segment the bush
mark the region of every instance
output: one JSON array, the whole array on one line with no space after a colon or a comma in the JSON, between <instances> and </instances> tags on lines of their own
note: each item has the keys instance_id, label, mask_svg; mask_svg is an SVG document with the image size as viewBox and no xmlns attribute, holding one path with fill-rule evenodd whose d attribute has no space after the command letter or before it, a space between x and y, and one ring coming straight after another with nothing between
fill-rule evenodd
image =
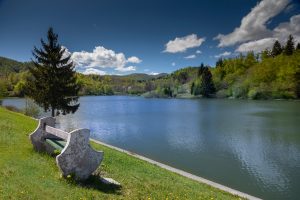
<instances>
[{"instance_id":1,"label":"bush","mask_svg":"<svg viewBox=\"0 0 300 200\"><path fill-rule=\"evenodd\" d=\"M257 100L258 99L270 99L272 96L271 92L267 90L260 87L258 88L254 88L249 91L247 95L249 99Z\"/></svg>"},{"instance_id":2,"label":"bush","mask_svg":"<svg viewBox=\"0 0 300 200\"><path fill-rule=\"evenodd\" d=\"M40 109L38 105L37 105L30 99L26 99L26 105L23 111L24 114L28 116L34 117L34 118L38 117L40 113Z\"/></svg>"},{"instance_id":3,"label":"bush","mask_svg":"<svg viewBox=\"0 0 300 200\"><path fill-rule=\"evenodd\" d=\"M223 90L219 90L216 94L216 97L219 98L226 98L231 95L228 94L228 90L225 89L221 89Z\"/></svg>"}]
</instances>

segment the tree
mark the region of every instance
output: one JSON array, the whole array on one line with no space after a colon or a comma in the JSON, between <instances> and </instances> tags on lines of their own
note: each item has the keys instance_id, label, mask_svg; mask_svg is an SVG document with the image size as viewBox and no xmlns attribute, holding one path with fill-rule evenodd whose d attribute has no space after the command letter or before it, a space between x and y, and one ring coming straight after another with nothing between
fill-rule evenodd
<instances>
[{"instance_id":1,"label":"tree","mask_svg":"<svg viewBox=\"0 0 300 200\"><path fill-rule=\"evenodd\" d=\"M266 49L262 51L261 54L261 59L262 61L267 59L271 57L270 56L271 52L267 49Z\"/></svg>"},{"instance_id":2,"label":"tree","mask_svg":"<svg viewBox=\"0 0 300 200\"><path fill-rule=\"evenodd\" d=\"M273 57L274 57L281 54L282 53L282 49L281 45L278 40L276 40L273 46L272 51L271 53Z\"/></svg>"},{"instance_id":3,"label":"tree","mask_svg":"<svg viewBox=\"0 0 300 200\"><path fill-rule=\"evenodd\" d=\"M284 51L285 54L288 55L292 55L295 49L294 44L294 40L292 35L289 35L289 37L286 44Z\"/></svg>"},{"instance_id":4,"label":"tree","mask_svg":"<svg viewBox=\"0 0 300 200\"><path fill-rule=\"evenodd\" d=\"M212 79L212 75L208 67L205 67L201 76L202 77L201 84L200 89L201 87L201 94L205 97L209 97L210 95L215 93L216 92L216 88L215 87Z\"/></svg>"},{"instance_id":5,"label":"tree","mask_svg":"<svg viewBox=\"0 0 300 200\"><path fill-rule=\"evenodd\" d=\"M34 67L30 67L29 70L32 75L32 79L27 81L27 88L26 92L28 96L34 100L39 106L43 107L45 111L50 111L53 117L62 113L63 115L76 112L79 106L78 99L78 94L80 87L77 83L76 75L74 69L74 65L70 58L72 55L65 55L66 49L61 46L58 42L58 35L54 33L52 28L49 28L47 35L47 42L41 39L42 48L34 47L33 53L34 59Z\"/></svg>"},{"instance_id":6,"label":"tree","mask_svg":"<svg viewBox=\"0 0 300 200\"><path fill-rule=\"evenodd\" d=\"M296 47L296 50L300 50L300 43L298 43Z\"/></svg>"}]
</instances>

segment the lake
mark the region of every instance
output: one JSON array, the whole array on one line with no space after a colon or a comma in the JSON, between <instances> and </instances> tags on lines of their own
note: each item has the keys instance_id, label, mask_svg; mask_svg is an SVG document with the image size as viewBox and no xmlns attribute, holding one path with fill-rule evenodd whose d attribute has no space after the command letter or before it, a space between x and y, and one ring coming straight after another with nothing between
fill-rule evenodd
<instances>
[{"instance_id":1,"label":"lake","mask_svg":"<svg viewBox=\"0 0 300 200\"><path fill-rule=\"evenodd\" d=\"M89 128L93 138L139 154L238 190L265 199L299 199L300 193L300 101L259 101L216 99L200 99L196 100L178 99L147 99L140 97L114 96L89 96L80 98L80 108L74 115L58 116L58 126L68 131L77 128ZM3 105L14 105L20 108L25 106L24 99L4 99Z\"/></svg>"}]
</instances>

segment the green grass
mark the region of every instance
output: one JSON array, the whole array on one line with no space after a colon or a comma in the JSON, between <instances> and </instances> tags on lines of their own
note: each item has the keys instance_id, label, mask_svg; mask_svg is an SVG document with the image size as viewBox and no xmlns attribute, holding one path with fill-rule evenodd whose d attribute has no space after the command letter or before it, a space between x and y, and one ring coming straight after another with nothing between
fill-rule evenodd
<instances>
[{"instance_id":1,"label":"green grass","mask_svg":"<svg viewBox=\"0 0 300 200\"><path fill-rule=\"evenodd\" d=\"M204 184L201 184L197 182L160 168L146 162L103 146L93 143L94 148L104 151L104 159L100 167L97 172L106 177L110 177L121 183L122 187L120 188L105 186L99 180L99 175L95 175L84 182L76 182L70 179L63 179L61 177L54 158L48 155L35 152L27 136L34 130L37 125L37 121L23 115L9 111L0 107L0 199L104 199L239 199L237 197Z\"/></svg>"}]
</instances>

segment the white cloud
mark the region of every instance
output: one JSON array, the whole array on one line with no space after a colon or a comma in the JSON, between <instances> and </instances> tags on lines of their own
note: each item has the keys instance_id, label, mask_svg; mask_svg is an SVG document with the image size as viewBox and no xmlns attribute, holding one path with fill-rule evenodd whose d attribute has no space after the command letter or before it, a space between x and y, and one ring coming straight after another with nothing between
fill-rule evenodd
<instances>
[{"instance_id":1,"label":"white cloud","mask_svg":"<svg viewBox=\"0 0 300 200\"><path fill-rule=\"evenodd\" d=\"M116 68L115 70L122 72L124 72L135 71L136 69L136 67L134 66L127 66L129 67L124 67Z\"/></svg>"},{"instance_id":2,"label":"white cloud","mask_svg":"<svg viewBox=\"0 0 300 200\"><path fill-rule=\"evenodd\" d=\"M149 75L156 75L160 74L156 72L153 72L149 73Z\"/></svg>"},{"instance_id":3,"label":"white cloud","mask_svg":"<svg viewBox=\"0 0 300 200\"><path fill-rule=\"evenodd\" d=\"M177 64L174 62L172 62L171 65L174 66Z\"/></svg>"},{"instance_id":4,"label":"white cloud","mask_svg":"<svg viewBox=\"0 0 300 200\"><path fill-rule=\"evenodd\" d=\"M215 58L224 57L231 55L231 52L226 51L222 53L214 56Z\"/></svg>"},{"instance_id":5,"label":"white cloud","mask_svg":"<svg viewBox=\"0 0 300 200\"><path fill-rule=\"evenodd\" d=\"M299 14L291 17L289 22L280 23L274 30L274 36L276 37L282 42L287 40L288 35L292 34L295 37L293 38L299 42L300 42L300 14Z\"/></svg>"},{"instance_id":6,"label":"white cloud","mask_svg":"<svg viewBox=\"0 0 300 200\"><path fill-rule=\"evenodd\" d=\"M173 53L183 52L190 48L192 48L199 47L205 40L205 38L198 38L196 34L192 34L184 37L179 37L181 38L176 37L174 40L170 40L166 45L165 43L165 48L164 52Z\"/></svg>"},{"instance_id":7,"label":"white cloud","mask_svg":"<svg viewBox=\"0 0 300 200\"><path fill-rule=\"evenodd\" d=\"M90 74L105 75L106 75L106 72L98 69L92 68L86 68L88 69L84 69L86 70L82 72L82 74L89 75Z\"/></svg>"},{"instance_id":8,"label":"white cloud","mask_svg":"<svg viewBox=\"0 0 300 200\"><path fill-rule=\"evenodd\" d=\"M183 58L187 59L192 59L196 58L196 55L192 54L194 55L190 55Z\"/></svg>"},{"instance_id":9,"label":"white cloud","mask_svg":"<svg viewBox=\"0 0 300 200\"><path fill-rule=\"evenodd\" d=\"M267 29L266 25L269 20L278 14L285 9L288 4L289 4L290 0L263 0L253 8L249 14L242 19L240 27L235 28L233 32L226 35L220 34L214 38L219 40L218 47L224 47L233 45L238 43L270 37L273 35L272 31Z\"/></svg>"},{"instance_id":10,"label":"white cloud","mask_svg":"<svg viewBox=\"0 0 300 200\"><path fill-rule=\"evenodd\" d=\"M244 53L242 52L247 52L251 51L256 52L256 53L266 49L271 49L273 45L277 38L265 38L263 39L252 41L245 43L242 44L234 51Z\"/></svg>"},{"instance_id":11,"label":"white cloud","mask_svg":"<svg viewBox=\"0 0 300 200\"><path fill-rule=\"evenodd\" d=\"M131 56L133 57L129 57L127 60L127 62L134 63L141 63L142 61L142 60L135 56Z\"/></svg>"},{"instance_id":12,"label":"white cloud","mask_svg":"<svg viewBox=\"0 0 300 200\"><path fill-rule=\"evenodd\" d=\"M124 72L133 71L137 70L135 66L126 66L127 63L139 63L143 61L138 58L139 57L134 56L130 57L127 59L123 53L116 53L112 50L107 49L102 46L96 46L92 52L80 51L82 52L73 52L71 57L76 66L82 68L99 68L103 69L107 68L111 68L117 71ZM67 48L65 53L70 53Z\"/></svg>"},{"instance_id":13,"label":"white cloud","mask_svg":"<svg viewBox=\"0 0 300 200\"><path fill-rule=\"evenodd\" d=\"M148 69L144 69L145 72L151 71Z\"/></svg>"},{"instance_id":14,"label":"white cloud","mask_svg":"<svg viewBox=\"0 0 300 200\"><path fill-rule=\"evenodd\" d=\"M196 53L197 54L201 54L203 52L201 50L197 50Z\"/></svg>"}]
</instances>

